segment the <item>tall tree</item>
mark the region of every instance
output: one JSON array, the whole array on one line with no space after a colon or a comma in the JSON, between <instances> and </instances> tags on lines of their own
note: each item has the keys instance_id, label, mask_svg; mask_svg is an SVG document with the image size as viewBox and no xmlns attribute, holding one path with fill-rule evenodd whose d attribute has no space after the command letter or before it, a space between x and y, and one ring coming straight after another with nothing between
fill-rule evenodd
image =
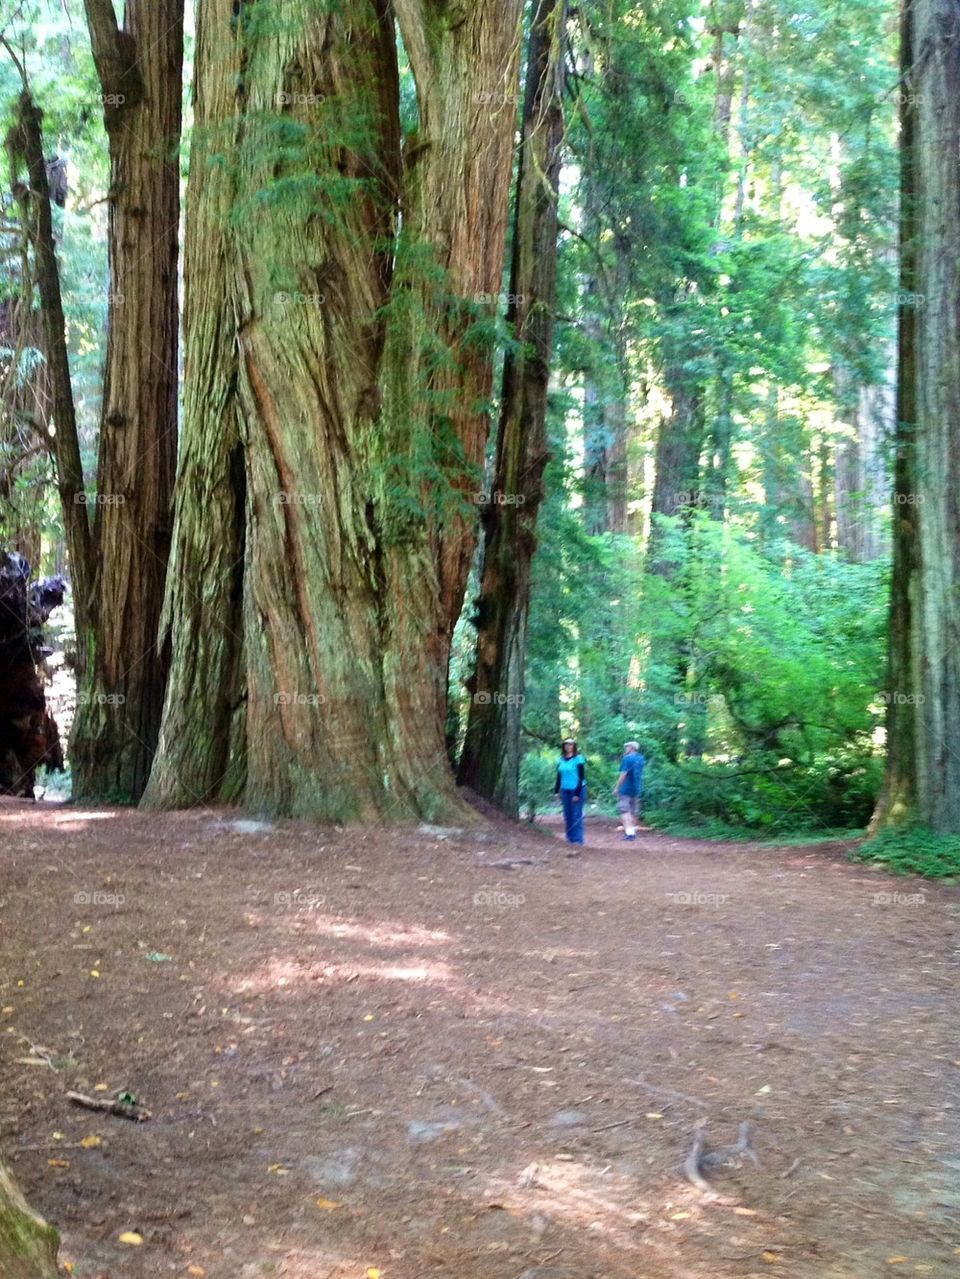
<instances>
[{"instance_id":1,"label":"tall tree","mask_svg":"<svg viewBox=\"0 0 960 1279\"><path fill-rule=\"evenodd\" d=\"M960 833L960 490L960 455L955 444L960 416L960 100L960 8L950 0L905 0L901 20L901 255L896 469L894 480L894 561L890 611L886 773L873 828L918 822L940 833Z\"/></svg>"},{"instance_id":2,"label":"tall tree","mask_svg":"<svg viewBox=\"0 0 960 1279\"><path fill-rule=\"evenodd\" d=\"M14 194L20 208L22 224L33 251L32 271L42 312L45 355L49 371L52 452L56 467L61 510L71 562L79 660L84 660L93 570L92 536L84 498L84 479L68 352L60 276L53 226L52 203L43 145L42 114L30 93L23 67L19 67L25 88L19 97L14 124L5 141L14 179L25 169L26 183L15 179Z\"/></svg>"},{"instance_id":3,"label":"tall tree","mask_svg":"<svg viewBox=\"0 0 960 1279\"><path fill-rule=\"evenodd\" d=\"M168 805L221 796L237 782L247 803L260 810L330 818L431 815L457 807L445 746L446 683L450 644L476 540L468 493L475 491L486 440L493 368L488 307L479 299L499 294L508 206L521 3L507 0L471 7L416 0L339 5L317 0L235 6L230 0L209 0L200 8L197 55L199 142L193 157L188 215L185 415L168 613L173 659L158 753L145 802ZM419 126L401 139L396 19L416 85Z\"/></svg>"},{"instance_id":4,"label":"tall tree","mask_svg":"<svg viewBox=\"0 0 960 1279\"><path fill-rule=\"evenodd\" d=\"M111 165L108 244L111 282L93 537L96 568L86 640L87 657L72 740L74 796L138 800L146 785L160 727L167 663L158 635L168 555L177 435L178 363L179 148L181 121L184 0L127 0L123 27L119 27L112 0L85 0L91 44L101 86Z\"/></svg>"},{"instance_id":5,"label":"tall tree","mask_svg":"<svg viewBox=\"0 0 960 1279\"><path fill-rule=\"evenodd\" d=\"M477 634L476 667L468 685L472 695L458 779L512 814L517 813L521 725L531 572L547 454L547 403L556 298L558 195L563 129L563 71L565 52L566 0L537 0L530 29L519 168L515 200L508 323L513 342L505 357L499 430L491 493L484 511L483 563L476 619Z\"/></svg>"}]
</instances>

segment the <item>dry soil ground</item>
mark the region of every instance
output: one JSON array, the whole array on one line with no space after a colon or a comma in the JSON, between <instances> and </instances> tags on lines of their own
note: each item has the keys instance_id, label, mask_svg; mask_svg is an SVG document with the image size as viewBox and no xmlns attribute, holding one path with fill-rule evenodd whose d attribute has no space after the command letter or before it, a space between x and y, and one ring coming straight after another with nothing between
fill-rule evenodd
<instances>
[{"instance_id":1,"label":"dry soil ground","mask_svg":"<svg viewBox=\"0 0 960 1279\"><path fill-rule=\"evenodd\" d=\"M494 823L469 833L245 826L225 811L160 816L6 802L0 809L0 1142L30 1200L63 1231L63 1255L77 1279L204 1275L209 1279L649 1279L709 1278L863 1279L892 1274L960 1275L960 1046L957 1041L958 887L898 879L849 863L841 846L779 848L687 842L648 833L624 845L609 822L588 823L588 848L573 860L552 832ZM747 1120L757 1160L709 1170L716 1197L704 1196L681 1171L701 1118L711 1147L732 1143ZM71 1106L68 1088L98 1096L129 1088L153 1114L144 1124Z\"/></svg>"}]
</instances>

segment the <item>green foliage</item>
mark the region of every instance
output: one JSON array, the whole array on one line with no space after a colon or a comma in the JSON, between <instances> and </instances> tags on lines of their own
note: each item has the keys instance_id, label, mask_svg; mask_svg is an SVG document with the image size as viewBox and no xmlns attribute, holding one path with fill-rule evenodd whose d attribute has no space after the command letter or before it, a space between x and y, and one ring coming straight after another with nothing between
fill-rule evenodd
<instances>
[{"instance_id":1,"label":"green foliage","mask_svg":"<svg viewBox=\"0 0 960 1279\"><path fill-rule=\"evenodd\" d=\"M533 821L538 813L548 807L553 797L553 792L558 752L550 752L546 750L528 751L523 757L520 770L520 782L519 791L521 807L529 821Z\"/></svg>"},{"instance_id":2,"label":"green foliage","mask_svg":"<svg viewBox=\"0 0 960 1279\"><path fill-rule=\"evenodd\" d=\"M926 827L912 825L898 828L888 827L867 840L860 848L857 854L858 860L878 864L896 873L921 875L931 878L943 878L960 876L960 836L939 836Z\"/></svg>"}]
</instances>

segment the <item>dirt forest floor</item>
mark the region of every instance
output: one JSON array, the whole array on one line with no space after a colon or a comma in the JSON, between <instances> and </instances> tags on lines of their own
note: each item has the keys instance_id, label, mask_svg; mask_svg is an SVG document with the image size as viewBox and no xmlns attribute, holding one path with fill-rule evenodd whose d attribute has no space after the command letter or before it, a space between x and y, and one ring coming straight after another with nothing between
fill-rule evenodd
<instances>
[{"instance_id":1,"label":"dirt forest floor","mask_svg":"<svg viewBox=\"0 0 960 1279\"><path fill-rule=\"evenodd\" d=\"M286 822L268 828L219 810L160 816L7 801L0 806L0 1145L31 1203L62 1230L64 1264L77 1279L144 1279L155 1276L316 1279L863 1279L892 1274L960 1275L960 1051L957 1033L960 887L892 877L847 861L843 846L771 847L698 843L646 832L623 844L611 820L589 820L584 854L570 859L554 828L488 823L474 831L325 829ZM749 1121L751 1151L707 1170L712 1196L690 1184L682 1170L702 1118L707 1147L731 1146ZM129 1089L152 1114L144 1124L71 1105L70 1088L98 1098Z\"/></svg>"}]
</instances>

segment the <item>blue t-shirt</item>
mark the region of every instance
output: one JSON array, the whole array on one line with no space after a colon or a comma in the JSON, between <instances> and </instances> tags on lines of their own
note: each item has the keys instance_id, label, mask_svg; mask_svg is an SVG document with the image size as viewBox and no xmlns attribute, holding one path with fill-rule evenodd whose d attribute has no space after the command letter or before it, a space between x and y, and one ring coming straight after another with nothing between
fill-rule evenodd
<instances>
[{"instance_id":1,"label":"blue t-shirt","mask_svg":"<svg viewBox=\"0 0 960 1279\"><path fill-rule=\"evenodd\" d=\"M620 772L627 774L619 787L619 793L626 797L635 797L642 794L643 786L643 775L645 764L645 758L639 753L631 753L624 756L620 765Z\"/></svg>"},{"instance_id":2,"label":"blue t-shirt","mask_svg":"<svg viewBox=\"0 0 960 1279\"><path fill-rule=\"evenodd\" d=\"M579 765L585 765L585 759L581 754L568 758L562 757L558 764L558 770L560 777L560 789L565 790L577 790L580 784L579 771Z\"/></svg>"}]
</instances>

